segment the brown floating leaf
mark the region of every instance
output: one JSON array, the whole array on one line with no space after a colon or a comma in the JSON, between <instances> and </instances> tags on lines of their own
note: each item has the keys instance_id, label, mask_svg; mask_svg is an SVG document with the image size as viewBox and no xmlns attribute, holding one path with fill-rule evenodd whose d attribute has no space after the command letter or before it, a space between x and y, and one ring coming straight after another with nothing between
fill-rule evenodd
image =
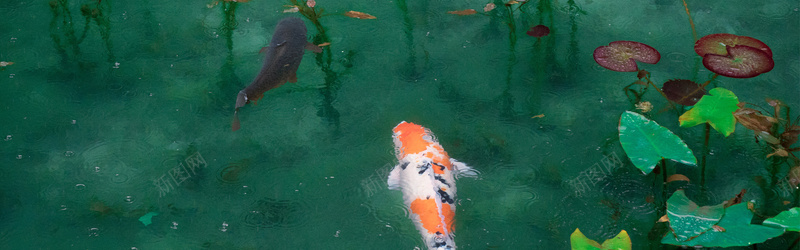
<instances>
[{"instance_id":1,"label":"brown floating leaf","mask_svg":"<svg viewBox=\"0 0 800 250\"><path fill-rule=\"evenodd\" d=\"M667 215L665 213L665 215L661 217L658 221L659 222L669 222L669 219Z\"/></svg>"},{"instance_id":2,"label":"brown floating leaf","mask_svg":"<svg viewBox=\"0 0 800 250\"><path fill-rule=\"evenodd\" d=\"M714 231L719 232L725 232L726 230L722 227L718 225L713 225L712 227Z\"/></svg>"},{"instance_id":3,"label":"brown floating leaf","mask_svg":"<svg viewBox=\"0 0 800 250\"><path fill-rule=\"evenodd\" d=\"M526 33L527 35L538 38L545 36L546 36L550 33L550 29L547 26L543 25L538 25L531 27Z\"/></svg>"},{"instance_id":4,"label":"brown floating leaf","mask_svg":"<svg viewBox=\"0 0 800 250\"><path fill-rule=\"evenodd\" d=\"M330 45L332 43L328 42L323 43L318 45L317 46L321 47Z\"/></svg>"},{"instance_id":5,"label":"brown floating leaf","mask_svg":"<svg viewBox=\"0 0 800 250\"><path fill-rule=\"evenodd\" d=\"M690 80L678 79L674 79L668 81L663 84L662 90L669 100L685 106L692 106L696 104L702 96L706 94L706 92L702 85L696 83Z\"/></svg>"},{"instance_id":6,"label":"brown floating leaf","mask_svg":"<svg viewBox=\"0 0 800 250\"><path fill-rule=\"evenodd\" d=\"M542 118L546 115L542 114L538 114L540 115L536 115L530 118Z\"/></svg>"},{"instance_id":7,"label":"brown floating leaf","mask_svg":"<svg viewBox=\"0 0 800 250\"><path fill-rule=\"evenodd\" d=\"M463 16L468 15L472 15L477 13L477 11L473 9L464 9L466 10L449 11L446 13L450 14L461 15Z\"/></svg>"},{"instance_id":8,"label":"brown floating leaf","mask_svg":"<svg viewBox=\"0 0 800 250\"><path fill-rule=\"evenodd\" d=\"M783 148L774 148L775 150L775 152L771 153L766 156L766 158L769 158L775 155L783 157L787 157L788 156L788 152Z\"/></svg>"},{"instance_id":9,"label":"brown floating leaf","mask_svg":"<svg viewBox=\"0 0 800 250\"><path fill-rule=\"evenodd\" d=\"M519 2L514 0L512 0L504 4L507 6L510 6L516 4L520 3Z\"/></svg>"},{"instance_id":10,"label":"brown floating leaf","mask_svg":"<svg viewBox=\"0 0 800 250\"><path fill-rule=\"evenodd\" d=\"M496 7L494 3L488 3L484 8L484 12L488 12L496 8Z\"/></svg>"},{"instance_id":11,"label":"brown floating leaf","mask_svg":"<svg viewBox=\"0 0 800 250\"><path fill-rule=\"evenodd\" d=\"M15 63L13 62L0 61L0 67L4 67L7 66L12 65Z\"/></svg>"},{"instance_id":12,"label":"brown floating leaf","mask_svg":"<svg viewBox=\"0 0 800 250\"><path fill-rule=\"evenodd\" d=\"M349 11L345 13L346 16L354 18L363 19L376 19L376 17L369 14L364 13L355 11Z\"/></svg>"},{"instance_id":13,"label":"brown floating leaf","mask_svg":"<svg viewBox=\"0 0 800 250\"><path fill-rule=\"evenodd\" d=\"M757 132L764 131L770 131L773 125L773 124L766 116L762 115L760 111L754 109L748 108L740 108L733 113L733 114L737 121L738 122L747 128L753 130Z\"/></svg>"},{"instance_id":14,"label":"brown floating leaf","mask_svg":"<svg viewBox=\"0 0 800 250\"><path fill-rule=\"evenodd\" d=\"M643 69L641 70L639 70L637 74L637 78L640 79L641 79L647 76L648 74L649 76L649 72Z\"/></svg>"},{"instance_id":15,"label":"brown floating leaf","mask_svg":"<svg viewBox=\"0 0 800 250\"><path fill-rule=\"evenodd\" d=\"M690 182L690 179L684 175L678 174L673 174L667 178L667 183L669 183L675 181L683 181Z\"/></svg>"},{"instance_id":16,"label":"brown floating leaf","mask_svg":"<svg viewBox=\"0 0 800 250\"><path fill-rule=\"evenodd\" d=\"M781 135L781 145L786 148L789 148L798 141L798 137L800 134L800 126L792 126L784 131Z\"/></svg>"},{"instance_id":17,"label":"brown floating leaf","mask_svg":"<svg viewBox=\"0 0 800 250\"><path fill-rule=\"evenodd\" d=\"M777 138L771 135L769 132L765 131L761 131L756 133L757 138L762 140L770 144L775 145L776 145L780 144L780 140Z\"/></svg>"},{"instance_id":18,"label":"brown floating leaf","mask_svg":"<svg viewBox=\"0 0 800 250\"><path fill-rule=\"evenodd\" d=\"M731 206L737 204L741 203L744 195L746 193L746 189L742 189L736 196L728 200L724 203L724 207L726 208Z\"/></svg>"}]
</instances>

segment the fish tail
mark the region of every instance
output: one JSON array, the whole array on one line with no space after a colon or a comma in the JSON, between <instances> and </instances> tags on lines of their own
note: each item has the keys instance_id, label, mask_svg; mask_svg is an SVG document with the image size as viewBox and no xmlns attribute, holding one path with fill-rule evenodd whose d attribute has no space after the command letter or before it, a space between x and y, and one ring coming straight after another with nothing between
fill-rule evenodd
<instances>
[{"instance_id":1,"label":"fish tail","mask_svg":"<svg viewBox=\"0 0 800 250\"><path fill-rule=\"evenodd\" d=\"M232 125L232 131L238 131L236 130L240 129L240 122L238 116L238 108L237 111L235 111L233 120Z\"/></svg>"}]
</instances>

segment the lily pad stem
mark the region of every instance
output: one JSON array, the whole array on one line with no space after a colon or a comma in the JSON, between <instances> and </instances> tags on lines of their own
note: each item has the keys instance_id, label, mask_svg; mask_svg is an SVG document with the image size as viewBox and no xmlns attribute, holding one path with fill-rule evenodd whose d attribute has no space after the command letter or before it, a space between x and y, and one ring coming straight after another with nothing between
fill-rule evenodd
<instances>
[{"instance_id":1,"label":"lily pad stem","mask_svg":"<svg viewBox=\"0 0 800 250\"><path fill-rule=\"evenodd\" d=\"M701 162L701 180L700 182L701 188L705 188L705 184L706 162L706 158L709 153L709 143L710 131L711 127L707 122L705 125L705 137L704 141L703 152Z\"/></svg>"}]
</instances>

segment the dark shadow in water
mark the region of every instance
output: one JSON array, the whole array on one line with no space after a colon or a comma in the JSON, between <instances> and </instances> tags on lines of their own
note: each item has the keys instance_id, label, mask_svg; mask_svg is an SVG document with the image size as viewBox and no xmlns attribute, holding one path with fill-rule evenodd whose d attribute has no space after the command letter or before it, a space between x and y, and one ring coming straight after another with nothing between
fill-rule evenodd
<instances>
[{"instance_id":1,"label":"dark shadow in water","mask_svg":"<svg viewBox=\"0 0 800 250\"><path fill-rule=\"evenodd\" d=\"M395 2L403 15L404 32L406 40L405 42L408 51L408 55L405 66L400 71L401 79L402 79L408 82L418 82L424 79L424 73L421 72L417 64L417 60L416 56L417 52L415 48L414 37L414 30L416 26L416 23L408 11L409 7L405 0L399 0ZM422 1L421 4L425 4L425 6L419 7L414 7L415 11L427 11L427 1Z\"/></svg>"},{"instance_id":2,"label":"dark shadow in water","mask_svg":"<svg viewBox=\"0 0 800 250\"><path fill-rule=\"evenodd\" d=\"M56 50L62 59L62 65L73 65L76 61L81 71L86 69L92 65L84 61L81 50L80 45L87 36L92 23L95 24L107 51L107 61L112 64L116 62L110 37L111 30L109 18L107 14L110 10L110 4L108 1L94 0L82 5L80 11L85 20L80 34L76 31L68 0L53 0L48 3L53 15L50 24L50 35Z\"/></svg>"},{"instance_id":3,"label":"dark shadow in water","mask_svg":"<svg viewBox=\"0 0 800 250\"><path fill-rule=\"evenodd\" d=\"M217 85L219 89L219 93L237 93L241 85L241 80L236 76L235 71L232 35L238 25L235 13L239 2L234 2L222 1L221 5L224 18L219 29L219 31L225 39L226 43L227 55L225 62L220 69ZM226 107L233 103L234 98L223 98L223 100L218 100L216 101L223 104L219 106ZM225 94L223 95L215 95L218 96L232 97L236 94Z\"/></svg>"}]
</instances>

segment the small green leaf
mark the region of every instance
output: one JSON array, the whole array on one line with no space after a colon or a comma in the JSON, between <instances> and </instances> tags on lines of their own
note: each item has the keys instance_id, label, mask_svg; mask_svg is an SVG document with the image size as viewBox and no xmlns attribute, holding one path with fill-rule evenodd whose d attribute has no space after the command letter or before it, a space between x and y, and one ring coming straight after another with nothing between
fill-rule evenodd
<instances>
[{"instance_id":1,"label":"small green leaf","mask_svg":"<svg viewBox=\"0 0 800 250\"><path fill-rule=\"evenodd\" d=\"M773 228L760 225L750 224L753 214L747 207L747 203L739 203L725 209L725 214L716 226L717 228L706 232L688 241L681 242L677 241L673 234L669 233L662 239L662 243L666 244L692 246L717 247L746 246L763 242L771 238L776 237L784 233L783 228ZM671 226L674 222L670 221Z\"/></svg>"},{"instance_id":2,"label":"small green leaf","mask_svg":"<svg viewBox=\"0 0 800 250\"><path fill-rule=\"evenodd\" d=\"M692 127L707 122L716 130L726 137L735 131L735 119L733 113L740 107L736 106L739 102L737 97L729 90L722 88L715 88L710 90L708 95L704 95L691 109L679 117L680 127Z\"/></svg>"},{"instance_id":3,"label":"small green leaf","mask_svg":"<svg viewBox=\"0 0 800 250\"><path fill-rule=\"evenodd\" d=\"M584 234L582 234L578 228L571 234L570 238L572 250L592 250L601 249L601 245L595 241L587 238Z\"/></svg>"},{"instance_id":4,"label":"small green leaf","mask_svg":"<svg viewBox=\"0 0 800 250\"><path fill-rule=\"evenodd\" d=\"M626 111L620 118L619 129L620 142L628 157L634 165L646 174L650 173L658 162L663 158L670 159L689 165L696 165L696 159L686 144L677 136L667 129L635 112Z\"/></svg>"},{"instance_id":5,"label":"small green leaf","mask_svg":"<svg viewBox=\"0 0 800 250\"><path fill-rule=\"evenodd\" d=\"M788 231L800 231L800 207L796 207L787 211L783 211L776 216L768 219L763 222L763 225L773 227L783 228Z\"/></svg>"},{"instance_id":6,"label":"small green leaf","mask_svg":"<svg viewBox=\"0 0 800 250\"><path fill-rule=\"evenodd\" d=\"M152 223L152 217L160 214L157 212L150 212L140 217L139 220L141 222L146 226L147 226Z\"/></svg>"},{"instance_id":7,"label":"small green leaf","mask_svg":"<svg viewBox=\"0 0 800 250\"><path fill-rule=\"evenodd\" d=\"M712 206L706 206L700 207L686 196L683 190L678 190L667 200L667 215L669 219L671 228L677 241L685 241L711 230L713 226L719 222L725 212L723 204Z\"/></svg>"},{"instance_id":8,"label":"small green leaf","mask_svg":"<svg viewBox=\"0 0 800 250\"><path fill-rule=\"evenodd\" d=\"M593 240L589 239L581 233L579 229L576 229L570 237L571 244L572 250L628 250L632 249L632 245L629 236L625 230L622 230L618 235L613 238L604 241L602 245Z\"/></svg>"}]
</instances>

